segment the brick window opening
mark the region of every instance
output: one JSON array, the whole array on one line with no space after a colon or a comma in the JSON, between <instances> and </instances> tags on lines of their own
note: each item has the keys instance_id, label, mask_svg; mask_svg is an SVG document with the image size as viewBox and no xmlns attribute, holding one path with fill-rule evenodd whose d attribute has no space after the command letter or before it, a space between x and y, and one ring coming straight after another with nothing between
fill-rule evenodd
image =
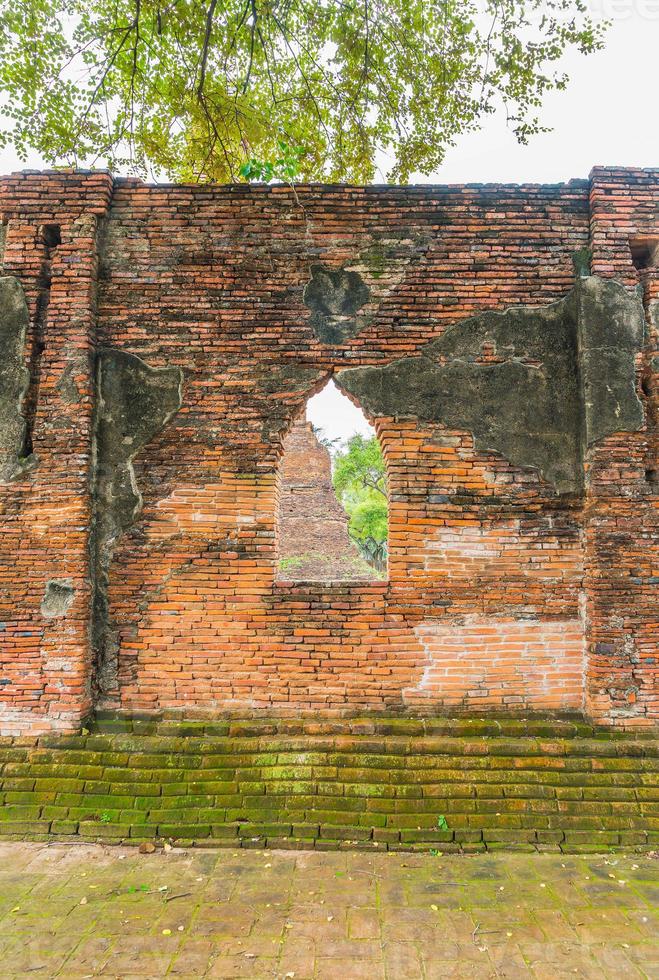
<instances>
[{"instance_id":1,"label":"brick window opening","mask_svg":"<svg viewBox=\"0 0 659 980\"><path fill-rule=\"evenodd\" d=\"M659 267L659 238L637 238L635 239L630 239L630 249L632 258L632 262L635 268L640 271Z\"/></svg>"},{"instance_id":2,"label":"brick window opening","mask_svg":"<svg viewBox=\"0 0 659 980\"><path fill-rule=\"evenodd\" d=\"M281 581L380 581L387 576L388 488L383 455L376 433L359 408L346 398L331 380L308 401L305 414L298 418L285 437L279 471L277 577Z\"/></svg>"}]
</instances>

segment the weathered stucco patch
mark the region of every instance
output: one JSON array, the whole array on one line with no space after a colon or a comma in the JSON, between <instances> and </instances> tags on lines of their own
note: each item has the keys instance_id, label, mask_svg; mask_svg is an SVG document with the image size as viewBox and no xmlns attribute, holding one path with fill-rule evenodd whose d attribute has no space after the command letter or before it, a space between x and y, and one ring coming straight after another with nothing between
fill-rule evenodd
<instances>
[{"instance_id":1,"label":"weathered stucco patch","mask_svg":"<svg viewBox=\"0 0 659 980\"><path fill-rule=\"evenodd\" d=\"M93 640L97 655L97 682L104 691L116 681L116 649L107 629L107 582L114 544L119 537L135 520L141 510L142 502L133 467L134 458L171 419L181 406L183 375L180 368L152 368L138 357L120 350L107 349L100 352L97 367L97 405L94 442L95 486L94 554L95 564L95 583Z\"/></svg>"},{"instance_id":2,"label":"weathered stucco patch","mask_svg":"<svg viewBox=\"0 0 659 980\"><path fill-rule=\"evenodd\" d=\"M305 288L303 296L305 303L312 312L312 326L319 339L326 343L340 343L357 333L359 328L356 314L370 300L370 292L359 273L342 268L335 270L318 265L311 266L312 278Z\"/></svg>"},{"instance_id":3,"label":"weathered stucco patch","mask_svg":"<svg viewBox=\"0 0 659 980\"><path fill-rule=\"evenodd\" d=\"M116 536L132 524L141 507L141 500L132 461L157 432L161 430L179 409L182 402L182 371L178 368L153 369L139 358L123 351L106 349L99 354L97 372L97 394L98 402L95 430L96 497L98 518L111 536Z\"/></svg>"},{"instance_id":4,"label":"weathered stucco patch","mask_svg":"<svg viewBox=\"0 0 659 980\"><path fill-rule=\"evenodd\" d=\"M25 435L25 420L22 414L23 403L29 386L29 374L24 363L26 337L29 324L29 314L21 282L14 277L1 277L0 282L0 483L10 481L26 469L25 462L22 457Z\"/></svg>"},{"instance_id":5,"label":"weathered stucco patch","mask_svg":"<svg viewBox=\"0 0 659 980\"><path fill-rule=\"evenodd\" d=\"M69 405L77 405L81 400L81 392L76 382L76 375L80 375L84 376L87 370L87 362L81 358L74 358L67 363L55 387L58 392L65 403Z\"/></svg>"},{"instance_id":6,"label":"weathered stucco patch","mask_svg":"<svg viewBox=\"0 0 659 980\"><path fill-rule=\"evenodd\" d=\"M59 580L53 579L47 583L43 599L40 607L42 615L46 618L56 618L65 616L72 604L74 599L75 591L70 580Z\"/></svg>"},{"instance_id":7,"label":"weathered stucco patch","mask_svg":"<svg viewBox=\"0 0 659 980\"><path fill-rule=\"evenodd\" d=\"M618 283L589 277L581 279L564 299L545 307L516 307L501 313L487 312L458 323L421 350L418 356L402 358L382 368L358 368L341 371L334 377L338 385L357 398L367 413L373 416L409 416L473 433L476 449L500 453L516 466L534 468L561 493L579 491L583 481L583 457L587 446L611 432L637 430L643 423L642 407L635 391L634 354L642 345L644 316L641 302Z\"/></svg>"},{"instance_id":8,"label":"weathered stucco patch","mask_svg":"<svg viewBox=\"0 0 659 980\"><path fill-rule=\"evenodd\" d=\"M585 414L585 438L588 446L615 432L639 430L643 422L643 407L636 394L635 379L635 356L645 342L645 315L640 298L632 296L620 283L590 276L576 292L578 306L577 319L579 334L579 362Z\"/></svg>"},{"instance_id":9,"label":"weathered stucco patch","mask_svg":"<svg viewBox=\"0 0 659 980\"><path fill-rule=\"evenodd\" d=\"M303 301L311 312L311 326L317 338L324 344L339 345L359 334L372 320L385 298L402 282L407 266L425 251L428 239L421 233L415 238L397 239L379 238L360 250L355 260L339 268L318 263L311 266L311 278L304 288Z\"/></svg>"},{"instance_id":10,"label":"weathered stucco patch","mask_svg":"<svg viewBox=\"0 0 659 980\"><path fill-rule=\"evenodd\" d=\"M585 642L582 622L577 619L555 621L473 614L458 620L430 621L419 624L414 631L423 646L427 659L418 684L403 691L404 702L411 707L432 705L456 708L481 706L485 710L496 708L504 710L581 710L583 706L585 678Z\"/></svg>"}]
</instances>

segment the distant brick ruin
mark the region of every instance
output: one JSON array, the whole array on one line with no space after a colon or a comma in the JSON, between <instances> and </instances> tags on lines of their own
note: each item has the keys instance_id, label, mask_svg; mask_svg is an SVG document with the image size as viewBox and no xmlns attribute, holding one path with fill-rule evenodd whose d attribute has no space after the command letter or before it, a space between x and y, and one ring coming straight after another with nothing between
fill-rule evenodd
<instances>
[{"instance_id":1,"label":"distant brick ruin","mask_svg":"<svg viewBox=\"0 0 659 980\"><path fill-rule=\"evenodd\" d=\"M225 713L338 715L355 713L573 715L627 730L657 724L659 640L659 170L596 168L587 179L559 185L414 186L410 187L149 185L99 172L22 172L0 180L3 276L0 289L0 735L75 730L97 707L131 716L213 717ZM380 439L388 471L390 506L387 577L319 572L313 561L291 576L284 559L313 553L319 493L329 502L327 469L300 420L308 400L330 378L363 409ZM286 473L286 438L307 459L307 472ZM296 493L310 506L306 530L293 522L288 504ZM345 543L345 522L335 511L335 535Z\"/></svg>"},{"instance_id":2,"label":"distant brick ruin","mask_svg":"<svg viewBox=\"0 0 659 980\"><path fill-rule=\"evenodd\" d=\"M283 581L336 581L375 580L380 577L362 556L348 534L348 517L333 490L330 453L319 441L310 423L300 418L283 440L283 451L280 473L278 531L278 578Z\"/></svg>"}]
</instances>

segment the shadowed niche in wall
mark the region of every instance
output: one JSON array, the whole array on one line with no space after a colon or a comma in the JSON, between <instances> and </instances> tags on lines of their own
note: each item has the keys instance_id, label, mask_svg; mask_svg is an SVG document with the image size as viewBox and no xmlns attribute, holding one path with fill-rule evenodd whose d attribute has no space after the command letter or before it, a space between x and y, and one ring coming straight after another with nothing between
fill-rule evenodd
<instances>
[{"instance_id":1,"label":"shadowed niche in wall","mask_svg":"<svg viewBox=\"0 0 659 980\"><path fill-rule=\"evenodd\" d=\"M583 486L585 453L594 443L613 432L638 430L643 422L643 409L635 390L635 355L644 342L644 311L639 299L614 280L583 277L564 299L544 307L516 307L502 313L488 312L461 321L419 351L419 355L401 358L382 368L371 367L342 370L335 376L338 386L358 399L371 416L407 416L473 433L476 450L498 452L515 465L535 469L560 493L579 492Z\"/></svg>"},{"instance_id":2,"label":"shadowed niche in wall","mask_svg":"<svg viewBox=\"0 0 659 980\"><path fill-rule=\"evenodd\" d=\"M22 286L18 279L9 276L0 278L0 483L7 483L25 471L27 461L23 456L26 426L23 412L25 399L29 385L29 373L25 365L25 347L29 321L29 314Z\"/></svg>"},{"instance_id":3,"label":"shadowed niche in wall","mask_svg":"<svg viewBox=\"0 0 659 980\"><path fill-rule=\"evenodd\" d=\"M29 357L29 370L30 380L23 408L26 424L24 443L24 456L29 457L33 454L35 430L39 402L42 373L42 363L46 345L47 327L52 285L53 263L57 248L61 245L61 230L59 225L47 224L40 227L37 244L41 257L41 262Z\"/></svg>"},{"instance_id":4,"label":"shadowed niche in wall","mask_svg":"<svg viewBox=\"0 0 659 980\"><path fill-rule=\"evenodd\" d=\"M386 571L386 551L388 495L382 453L375 433L359 409L342 396L331 380L326 387L308 402L306 416L298 419L285 437L279 473L277 578L282 581L363 581L382 579Z\"/></svg>"}]
</instances>

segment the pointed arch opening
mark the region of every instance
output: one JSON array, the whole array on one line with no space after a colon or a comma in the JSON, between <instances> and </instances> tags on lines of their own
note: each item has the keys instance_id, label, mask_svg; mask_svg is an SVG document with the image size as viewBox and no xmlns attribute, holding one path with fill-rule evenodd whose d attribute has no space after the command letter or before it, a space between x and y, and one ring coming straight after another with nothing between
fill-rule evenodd
<instances>
[{"instance_id":1,"label":"pointed arch opening","mask_svg":"<svg viewBox=\"0 0 659 980\"><path fill-rule=\"evenodd\" d=\"M311 398L285 437L280 461L277 521L277 579L282 582L377 581L386 578L389 501L387 474L381 446L377 434L359 406L345 396L330 378Z\"/></svg>"}]
</instances>

